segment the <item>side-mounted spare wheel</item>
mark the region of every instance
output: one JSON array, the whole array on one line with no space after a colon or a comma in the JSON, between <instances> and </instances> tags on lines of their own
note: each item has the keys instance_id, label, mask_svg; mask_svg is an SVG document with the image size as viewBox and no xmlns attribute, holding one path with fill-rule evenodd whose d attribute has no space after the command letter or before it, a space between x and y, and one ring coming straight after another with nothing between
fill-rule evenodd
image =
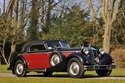
<instances>
[{"instance_id":1,"label":"side-mounted spare wheel","mask_svg":"<svg viewBox=\"0 0 125 83\"><path fill-rule=\"evenodd\" d=\"M112 60L112 58L109 54L105 53L101 56L100 63L98 64L103 65L111 65L112 63L113 58ZM104 69L100 70L96 70L96 73L99 74L97 75L101 77L108 76L111 74L112 70L113 69Z\"/></svg>"},{"instance_id":2,"label":"side-mounted spare wheel","mask_svg":"<svg viewBox=\"0 0 125 83\"><path fill-rule=\"evenodd\" d=\"M58 53L52 53L50 59L50 65L53 66L54 66L62 61L62 58L60 54Z\"/></svg>"},{"instance_id":3,"label":"side-mounted spare wheel","mask_svg":"<svg viewBox=\"0 0 125 83\"><path fill-rule=\"evenodd\" d=\"M78 59L77 58L73 58L69 60L67 67L67 71L70 76L70 77L75 78L80 78L84 76L84 72L85 72L82 62Z\"/></svg>"},{"instance_id":4,"label":"side-mounted spare wheel","mask_svg":"<svg viewBox=\"0 0 125 83\"><path fill-rule=\"evenodd\" d=\"M24 61L18 60L15 65L14 67L14 71L15 73L18 77L22 77L26 76L26 72L27 74L24 63L22 62Z\"/></svg>"}]
</instances>

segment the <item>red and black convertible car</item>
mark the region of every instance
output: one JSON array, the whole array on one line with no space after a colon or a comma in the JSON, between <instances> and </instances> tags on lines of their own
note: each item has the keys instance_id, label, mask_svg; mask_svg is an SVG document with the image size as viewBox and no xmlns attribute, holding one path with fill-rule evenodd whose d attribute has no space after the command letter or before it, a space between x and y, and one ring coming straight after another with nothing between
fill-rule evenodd
<instances>
[{"instance_id":1,"label":"red and black convertible car","mask_svg":"<svg viewBox=\"0 0 125 83\"><path fill-rule=\"evenodd\" d=\"M68 72L69 76L75 78L79 78L84 76L85 71L90 71L95 70L98 75L101 76L108 76L111 74L112 70L115 66L113 64L112 57L108 54L102 51L95 48L88 46L90 47L83 46L80 48L70 48L68 44L64 41L59 40L57 41L42 41L41 40L37 41L27 42L27 43L23 45L21 52L16 56L13 58L8 69L12 70L12 73L17 75L18 77L22 77L26 75L28 73L32 71L43 73L46 76L51 76L53 72Z\"/></svg>"}]
</instances>

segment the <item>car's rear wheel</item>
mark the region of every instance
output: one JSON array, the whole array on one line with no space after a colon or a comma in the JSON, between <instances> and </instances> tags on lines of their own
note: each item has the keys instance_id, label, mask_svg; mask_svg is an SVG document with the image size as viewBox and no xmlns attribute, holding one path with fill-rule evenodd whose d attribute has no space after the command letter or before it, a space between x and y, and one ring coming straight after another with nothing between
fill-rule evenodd
<instances>
[{"instance_id":1,"label":"car's rear wheel","mask_svg":"<svg viewBox=\"0 0 125 83\"><path fill-rule=\"evenodd\" d=\"M26 74L27 73L25 67L24 63L20 60L18 60L15 65L14 69L15 73L18 77L24 77Z\"/></svg>"},{"instance_id":2,"label":"car's rear wheel","mask_svg":"<svg viewBox=\"0 0 125 83\"><path fill-rule=\"evenodd\" d=\"M47 77L52 76L52 73L54 72L43 72L43 75Z\"/></svg>"},{"instance_id":3,"label":"car's rear wheel","mask_svg":"<svg viewBox=\"0 0 125 83\"><path fill-rule=\"evenodd\" d=\"M83 65L77 58L71 58L73 59L69 60L67 68L68 74L71 76L69 77L76 78L80 78L84 76L84 71L85 73Z\"/></svg>"},{"instance_id":4,"label":"car's rear wheel","mask_svg":"<svg viewBox=\"0 0 125 83\"><path fill-rule=\"evenodd\" d=\"M108 76L111 74L112 70L104 69L102 70L96 70L96 73L99 74L97 75L101 77Z\"/></svg>"},{"instance_id":5,"label":"car's rear wheel","mask_svg":"<svg viewBox=\"0 0 125 83\"><path fill-rule=\"evenodd\" d=\"M53 66L54 66L62 61L62 60L61 56L57 53L53 53L50 59L50 65Z\"/></svg>"}]
</instances>

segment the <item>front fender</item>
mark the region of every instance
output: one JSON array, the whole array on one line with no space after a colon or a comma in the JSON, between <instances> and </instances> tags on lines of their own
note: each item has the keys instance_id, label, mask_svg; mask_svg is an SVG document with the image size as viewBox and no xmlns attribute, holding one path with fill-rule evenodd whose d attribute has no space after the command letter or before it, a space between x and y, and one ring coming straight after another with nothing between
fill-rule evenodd
<instances>
[{"instance_id":1,"label":"front fender","mask_svg":"<svg viewBox=\"0 0 125 83\"><path fill-rule=\"evenodd\" d=\"M69 60L72 58L77 58L77 59L81 61L79 62L83 62L81 63L86 64L86 60L87 61L84 55L79 53L74 53L68 56L70 57L66 58Z\"/></svg>"}]
</instances>

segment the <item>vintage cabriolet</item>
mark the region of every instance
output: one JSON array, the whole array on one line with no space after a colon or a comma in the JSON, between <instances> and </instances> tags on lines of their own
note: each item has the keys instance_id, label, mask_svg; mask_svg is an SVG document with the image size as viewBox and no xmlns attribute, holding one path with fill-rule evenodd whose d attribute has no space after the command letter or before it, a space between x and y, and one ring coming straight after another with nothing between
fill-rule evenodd
<instances>
[{"instance_id":1,"label":"vintage cabriolet","mask_svg":"<svg viewBox=\"0 0 125 83\"><path fill-rule=\"evenodd\" d=\"M108 76L111 74L112 70L115 66L113 65L113 61L111 56L103 51L97 49L89 46L90 47L83 46L80 48L70 48L68 44L64 41L59 40L53 41L44 41L38 40L40 41L35 41L27 42L27 43L23 45L21 52L16 56L13 58L8 69L12 70L12 73L18 75L16 76L21 77L26 76L26 74L32 71L34 71L38 73L42 73L46 76L51 76L53 72L68 72L69 76L75 78L79 78L84 76L85 71L90 71L95 70L98 75L101 76Z\"/></svg>"}]
</instances>

